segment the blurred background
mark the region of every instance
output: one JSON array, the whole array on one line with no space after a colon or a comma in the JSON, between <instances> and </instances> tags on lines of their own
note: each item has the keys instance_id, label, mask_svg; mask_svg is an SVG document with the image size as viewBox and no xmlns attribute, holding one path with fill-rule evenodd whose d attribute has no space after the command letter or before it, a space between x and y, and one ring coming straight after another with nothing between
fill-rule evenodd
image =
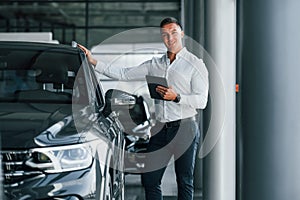
<instances>
[{"instance_id":1,"label":"blurred background","mask_svg":"<svg viewBox=\"0 0 300 200\"><path fill-rule=\"evenodd\" d=\"M95 55L108 54L116 56L123 53L112 51L115 47L109 46L104 52L94 47L112 36L136 28L158 27L161 20L167 16L177 17L182 23L185 33L203 47L206 51L199 51L198 55L205 61L210 74L210 97L208 107L203 111L199 111L199 123L201 127L203 144L197 159L195 175L196 198L212 200L261 200L299 199L300 183L299 159L300 151L300 128L299 124L300 112L299 68L300 48L300 0L250 0L95 0L2 0L0 4L0 40L8 40L12 38L22 40L47 40L58 43L70 45L73 40L94 50ZM171 169L164 180L165 197L175 199L176 192L173 173ZM139 180L135 177L127 179L128 191L136 200L138 191L142 194ZM146 31L133 35L135 43L144 42L144 38L148 35L147 42L157 45L159 39L150 37L152 33ZM213 141L204 138L208 135L213 136ZM148 52L147 55L152 56L158 52ZM120 40L114 42L120 45ZM124 45L133 45L130 42Z\"/></svg>"},{"instance_id":2,"label":"blurred background","mask_svg":"<svg viewBox=\"0 0 300 200\"><path fill-rule=\"evenodd\" d=\"M129 29L145 27L157 27L164 16L171 16L180 18L183 13L181 0L157 0L151 1L123 0L106 0L102 1L88 0L81 0L37 1L10 0L1 2L0 32L51 32L54 38L62 43L70 44L73 40L88 46L92 46L100 43L109 37L118 33Z\"/></svg>"}]
</instances>

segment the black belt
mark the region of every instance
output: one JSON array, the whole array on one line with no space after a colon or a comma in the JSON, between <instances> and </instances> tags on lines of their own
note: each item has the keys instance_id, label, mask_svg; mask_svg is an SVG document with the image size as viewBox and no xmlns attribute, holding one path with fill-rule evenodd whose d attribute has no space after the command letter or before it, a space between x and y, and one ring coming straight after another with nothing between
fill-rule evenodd
<instances>
[{"instance_id":1,"label":"black belt","mask_svg":"<svg viewBox=\"0 0 300 200\"><path fill-rule=\"evenodd\" d=\"M183 121L189 121L190 120L195 121L195 117L192 117L184 119L168 122L167 121L164 125L165 128L177 127L181 125L179 124Z\"/></svg>"},{"instance_id":2,"label":"black belt","mask_svg":"<svg viewBox=\"0 0 300 200\"><path fill-rule=\"evenodd\" d=\"M164 126L167 128L176 127L180 125L181 121L182 120L175 120L177 121L166 122Z\"/></svg>"}]
</instances>

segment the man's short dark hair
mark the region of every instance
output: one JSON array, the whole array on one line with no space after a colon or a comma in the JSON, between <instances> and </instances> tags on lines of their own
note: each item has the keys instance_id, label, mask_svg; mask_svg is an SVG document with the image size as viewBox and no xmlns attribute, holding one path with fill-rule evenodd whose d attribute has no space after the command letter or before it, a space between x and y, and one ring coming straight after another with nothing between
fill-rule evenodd
<instances>
[{"instance_id":1,"label":"man's short dark hair","mask_svg":"<svg viewBox=\"0 0 300 200\"><path fill-rule=\"evenodd\" d=\"M168 24L173 23L174 23L178 25L181 29L182 30L183 30L182 26L179 21L175 18L171 17L166 17L168 18L163 19L160 24L160 28L164 28L162 27Z\"/></svg>"}]
</instances>

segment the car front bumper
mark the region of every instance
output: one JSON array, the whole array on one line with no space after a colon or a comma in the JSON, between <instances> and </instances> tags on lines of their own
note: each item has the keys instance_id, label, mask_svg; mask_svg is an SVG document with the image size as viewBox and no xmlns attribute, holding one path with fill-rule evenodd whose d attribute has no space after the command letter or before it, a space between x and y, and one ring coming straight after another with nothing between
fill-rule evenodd
<instances>
[{"instance_id":1,"label":"car front bumper","mask_svg":"<svg viewBox=\"0 0 300 200\"><path fill-rule=\"evenodd\" d=\"M18 183L10 184L11 185L5 184L3 186L3 199L6 200L35 199L47 199L60 200L65 199L65 200L88 199L95 199L96 192L100 193L100 190L96 191L96 184L100 184L99 189L103 181L101 180L103 179L101 175L97 177L96 176L95 166L95 162L93 162L92 167L82 170L66 172L54 174L44 174L28 179L22 181ZM96 177L99 180L96 181Z\"/></svg>"}]
</instances>

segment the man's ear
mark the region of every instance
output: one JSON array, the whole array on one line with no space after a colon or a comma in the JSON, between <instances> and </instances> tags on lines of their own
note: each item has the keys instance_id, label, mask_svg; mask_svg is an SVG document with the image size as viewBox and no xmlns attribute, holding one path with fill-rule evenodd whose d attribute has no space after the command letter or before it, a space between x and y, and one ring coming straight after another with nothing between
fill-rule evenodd
<instances>
[{"instance_id":1,"label":"man's ear","mask_svg":"<svg viewBox=\"0 0 300 200\"><path fill-rule=\"evenodd\" d=\"M185 37L184 36L184 31L181 31L181 38Z\"/></svg>"}]
</instances>

